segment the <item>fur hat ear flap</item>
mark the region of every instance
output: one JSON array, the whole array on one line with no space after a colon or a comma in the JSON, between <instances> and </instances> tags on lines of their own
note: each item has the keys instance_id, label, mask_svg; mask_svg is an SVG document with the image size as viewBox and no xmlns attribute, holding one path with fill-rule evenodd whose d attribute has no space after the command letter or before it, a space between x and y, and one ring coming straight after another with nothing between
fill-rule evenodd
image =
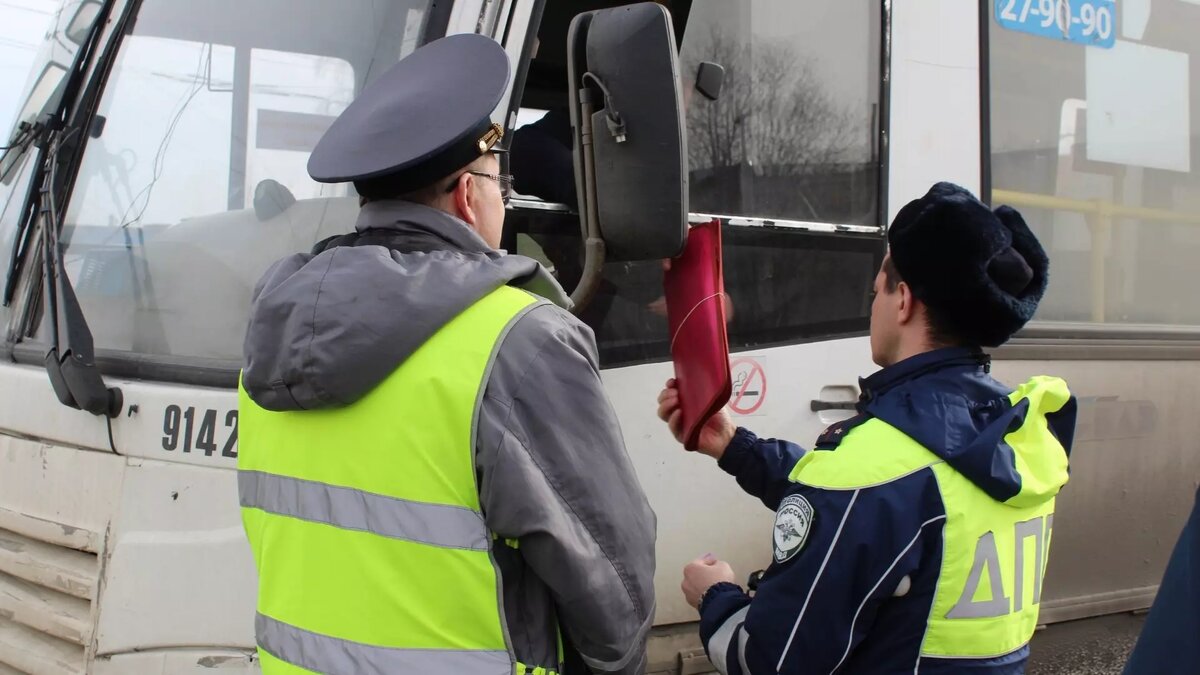
<instances>
[{"instance_id":1,"label":"fur hat ear flap","mask_svg":"<svg viewBox=\"0 0 1200 675\"><path fill-rule=\"evenodd\" d=\"M1008 206L1002 205L995 210L995 214L1004 226L1012 233L1012 249L1022 257L1032 273L1032 277L1022 290L1013 294L1020 298L1031 300L1036 305L1043 297L1048 285L1049 260L1046 252L1019 212Z\"/></svg>"}]
</instances>

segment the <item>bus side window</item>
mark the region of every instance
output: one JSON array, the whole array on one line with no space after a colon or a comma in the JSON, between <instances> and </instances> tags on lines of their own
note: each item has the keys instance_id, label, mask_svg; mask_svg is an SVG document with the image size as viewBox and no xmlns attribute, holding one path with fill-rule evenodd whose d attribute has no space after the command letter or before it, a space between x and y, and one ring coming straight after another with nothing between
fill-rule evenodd
<instances>
[{"instance_id":1,"label":"bus side window","mask_svg":"<svg viewBox=\"0 0 1200 675\"><path fill-rule=\"evenodd\" d=\"M745 219L757 226L739 226L736 219L724 228L726 286L734 309L729 338L732 350L818 339L867 330L870 288L883 250L879 141L881 11L879 3L868 0L818 0L802 3L786 0L751 0L739 3L695 0L680 51L689 135L691 211ZM692 79L702 61L717 62L726 68L724 88L718 101L709 101L692 90Z\"/></svg>"},{"instance_id":2,"label":"bus side window","mask_svg":"<svg viewBox=\"0 0 1200 675\"><path fill-rule=\"evenodd\" d=\"M1005 6L989 2L990 162L992 203L1012 205L1020 210L1047 250L1054 270L1032 331L1096 335L1096 329L1119 336L1123 327L1144 331L1162 326L1187 327L1173 334L1194 336L1200 324L1200 296L1191 291L1191 269L1200 249L1200 50L1194 35L1200 24L1200 4L1180 2L1145 3L1144 23L1116 20L1112 3L1076 5L1076 20L1088 19L1075 33L1094 44L1037 35L997 21Z\"/></svg>"}]
</instances>

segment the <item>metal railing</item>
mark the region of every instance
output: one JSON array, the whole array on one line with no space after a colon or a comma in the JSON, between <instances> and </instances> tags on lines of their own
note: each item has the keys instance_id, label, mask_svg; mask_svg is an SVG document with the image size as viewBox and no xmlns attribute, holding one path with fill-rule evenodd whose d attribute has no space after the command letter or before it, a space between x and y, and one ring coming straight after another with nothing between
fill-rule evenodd
<instances>
[{"instance_id":1,"label":"metal railing","mask_svg":"<svg viewBox=\"0 0 1200 675\"><path fill-rule=\"evenodd\" d=\"M1032 193L1027 193L993 188L991 195L993 205L1007 204L1016 207L1038 208L1078 213L1085 216L1092 237L1091 258L1091 320L1102 324L1106 317L1107 299L1106 276L1107 244L1115 219L1128 218L1149 222L1188 224L1200 225L1200 214L1124 205L1101 200L1082 200Z\"/></svg>"}]
</instances>

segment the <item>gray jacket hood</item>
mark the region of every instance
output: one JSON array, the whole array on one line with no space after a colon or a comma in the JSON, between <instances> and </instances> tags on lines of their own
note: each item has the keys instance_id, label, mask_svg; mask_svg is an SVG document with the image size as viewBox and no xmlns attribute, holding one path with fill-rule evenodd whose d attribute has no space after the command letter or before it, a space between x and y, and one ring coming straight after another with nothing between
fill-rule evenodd
<instances>
[{"instance_id":1,"label":"gray jacket hood","mask_svg":"<svg viewBox=\"0 0 1200 675\"><path fill-rule=\"evenodd\" d=\"M444 325L477 301L503 285L518 286L568 309L571 302L551 275L536 260L492 250L465 222L441 211L401 200L366 203L360 213L354 234L320 252L288 256L271 266L256 287L244 345L243 385L252 399L265 409L279 411L337 407L352 404L380 383ZM375 238L389 245L362 245Z\"/></svg>"}]
</instances>

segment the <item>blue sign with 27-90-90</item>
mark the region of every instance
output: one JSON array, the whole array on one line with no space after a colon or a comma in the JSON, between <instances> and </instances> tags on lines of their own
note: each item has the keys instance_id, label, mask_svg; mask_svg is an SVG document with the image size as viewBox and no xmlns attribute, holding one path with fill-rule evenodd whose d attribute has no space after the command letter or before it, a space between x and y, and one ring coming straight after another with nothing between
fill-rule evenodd
<instances>
[{"instance_id":1,"label":"blue sign with 27-90-90","mask_svg":"<svg viewBox=\"0 0 1200 675\"><path fill-rule=\"evenodd\" d=\"M1005 28L1044 37L1103 48L1111 48L1115 42L1116 24L1116 0L994 0L996 21Z\"/></svg>"}]
</instances>

